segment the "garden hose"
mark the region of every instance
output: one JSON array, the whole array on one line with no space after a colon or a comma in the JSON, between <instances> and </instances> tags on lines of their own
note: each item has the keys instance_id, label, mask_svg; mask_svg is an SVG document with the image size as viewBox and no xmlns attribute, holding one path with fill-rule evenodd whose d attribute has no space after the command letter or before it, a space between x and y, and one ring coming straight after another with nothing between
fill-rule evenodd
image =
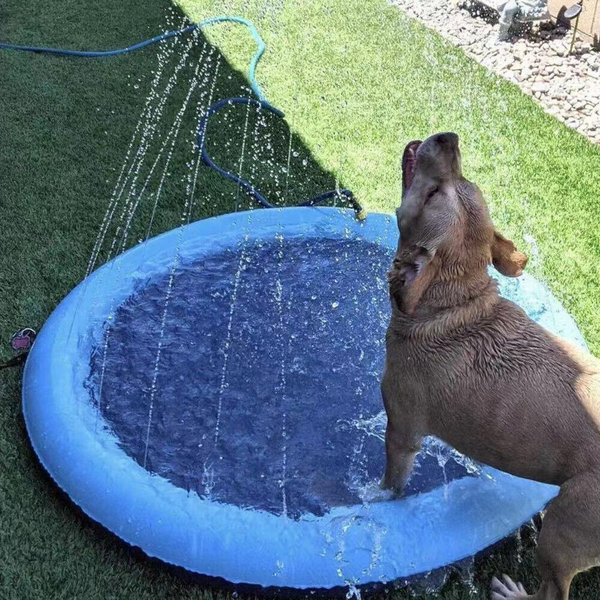
<instances>
[{"instance_id":1,"label":"garden hose","mask_svg":"<svg viewBox=\"0 0 600 600\"><path fill-rule=\"evenodd\" d=\"M235 182L241 187L262 206L268 208L274 207L255 187L238 176L218 166L211 158L206 148L206 130L210 117L224 107L236 104L244 104L266 109L282 119L285 115L278 109L264 101L247 98L230 98L221 100L210 107L200 120L197 132L197 143L203 162L217 172ZM364 220L368 214L358 202L351 191L347 189L336 189L323 193L295 206L313 206L335 197L342 199L349 203L355 211L357 220Z\"/></svg>"},{"instance_id":2,"label":"garden hose","mask_svg":"<svg viewBox=\"0 0 600 600\"><path fill-rule=\"evenodd\" d=\"M237 183L262 206L268 208L275 207L250 184L239 177L223 169L214 163L206 151L205 142L205 133L209 117L225 105L240 104L249 104L264 108L282 118L284 114L266 101L265 97L256 81L255 73L259 61L265 50L265 44L254 25L249 21L241 17L229 16L216 16L199 22L180 29L166 32L128 47L119 49L104 51L84 51L17 45L9 43L0 42L0 48L10 50L89 58L99 58L124 54L137 50L166 39L198 30L206 26L226 22L242 24L248 28L256 43L257 47L248 67L248 78L252 89L258 100L247 98L231 98L222 100L210 107L201 119L198 128L198 148L206 165L222 175ZM350 190L344 189L336 189L321 194L296 206L313 206L321 203L328 199L337 197L349 203L355 211L358 220L364 220L367 214L365 210L358 202Z\"/></svg>"}]
</instances>

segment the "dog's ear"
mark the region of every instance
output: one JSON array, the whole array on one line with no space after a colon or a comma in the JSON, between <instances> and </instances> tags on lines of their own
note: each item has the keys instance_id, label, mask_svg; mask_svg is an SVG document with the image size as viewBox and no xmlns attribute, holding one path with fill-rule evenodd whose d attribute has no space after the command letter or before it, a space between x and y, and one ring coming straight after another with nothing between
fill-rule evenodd
<instances>
[{"instance_id":1,"label":"dog's ear","mask_svg":"<svg viewBox=\"0 0 600 600\"><path fill-rule=\"evenodd\" d=\"M514 243L501 235L498 231L494 230L494 234L491 248L492 262L495 268L504 275L511 277L517 277L521 275L528 259L526 255L518 251Z\"/></svg>"},{"instance_id":2,"label":"dog's ear","mask_svg":"<svg viewBox=\"0 0 600 600\"><path fill-rule=\"evenodd\" d=\"M412 314L420 301L423 294L434 279L437 268L434 259L434 254L421 248L417 255L409 260L396 258L388 277L392 302L396 303L400 311L407 314Z\"/></svg>"}]
</instances>

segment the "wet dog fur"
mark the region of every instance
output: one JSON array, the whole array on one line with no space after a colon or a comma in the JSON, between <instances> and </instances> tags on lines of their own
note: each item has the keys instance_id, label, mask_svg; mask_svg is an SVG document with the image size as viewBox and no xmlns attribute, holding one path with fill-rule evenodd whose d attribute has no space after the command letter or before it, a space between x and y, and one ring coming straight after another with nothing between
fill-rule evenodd
<instances>
[{"instance_id":1,"label":"wet dog fur","mask_svg":"<svg viewBox=\"0 0 600 600\"><path fill-rule=\"evenodd\" d=\"M531 597L507 576L492 581L492 600L531 598L538 600L568 600L570 584L576 573L600 564L600 361L557 337L530 319L520 307L499 295L496 281L487 273L490 264L506 276L520 276L528 259L493 226L482 192L462 175L458 135L444 132L407 145L403 159L403 200L397 212L400 240L389 278L392 313L386 339L386 363L381 387L388 420L386 435L386 469L381 486L401 493L424 435L435 435L469 457L515 475L560 486L560 492L547 509L537 547L537 563L543 581L539 590Z\"/></svg>"}]
</instances>

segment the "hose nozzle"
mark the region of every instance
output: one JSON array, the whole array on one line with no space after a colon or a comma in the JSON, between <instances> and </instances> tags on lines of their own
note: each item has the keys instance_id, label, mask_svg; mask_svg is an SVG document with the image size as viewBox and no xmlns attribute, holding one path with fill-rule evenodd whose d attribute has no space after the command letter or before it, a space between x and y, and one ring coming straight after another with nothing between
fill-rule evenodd
<instances>
[{"instance_id":1,"label":"hose nozzle","mask_svg":"<svg viewBox=\"0 0 600 600\"><path fill-rule=\"evenodd\" d=\"M356 219L359 221L363 221L367 218L368 214L367 210L363 208L359 207L355 209L356 215Z\"/></svg>"}]
</instances>

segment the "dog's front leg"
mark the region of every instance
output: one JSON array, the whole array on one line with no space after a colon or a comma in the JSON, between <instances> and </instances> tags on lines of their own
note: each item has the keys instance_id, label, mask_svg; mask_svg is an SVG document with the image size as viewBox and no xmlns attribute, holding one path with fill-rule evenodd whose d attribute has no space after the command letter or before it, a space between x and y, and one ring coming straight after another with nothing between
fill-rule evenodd
<instances>
[{"instance_id":1,"label":"dog's front leg","mask_svg":"<svg viewBox=\"0 0 600 600\"><path fill-rule=\"evenodd\" d=\"M388 422L386 433L386 470L381 484L382 488L391 490L397 495L402 495L405 485L412 470L415 458L420 449L420 443L411 438L407 438Z\"/></svg>"},{"instance_id":2,"label":"dog's front leg","mask_svg":"<svg viewBox=\"0 0 600 600\"><path fill-rule=\"evenodd\" d=\"M386 454L386 467L385 474L381 482L381 488L392 490L396 495L401 495L413 467L414 460L421 447L422 437L418 434L410 411L403 409L399 398L393 391L391 383L384 374L382 385L382 393L388 419L385 436Z\"/></svg>"}]
</instances>

